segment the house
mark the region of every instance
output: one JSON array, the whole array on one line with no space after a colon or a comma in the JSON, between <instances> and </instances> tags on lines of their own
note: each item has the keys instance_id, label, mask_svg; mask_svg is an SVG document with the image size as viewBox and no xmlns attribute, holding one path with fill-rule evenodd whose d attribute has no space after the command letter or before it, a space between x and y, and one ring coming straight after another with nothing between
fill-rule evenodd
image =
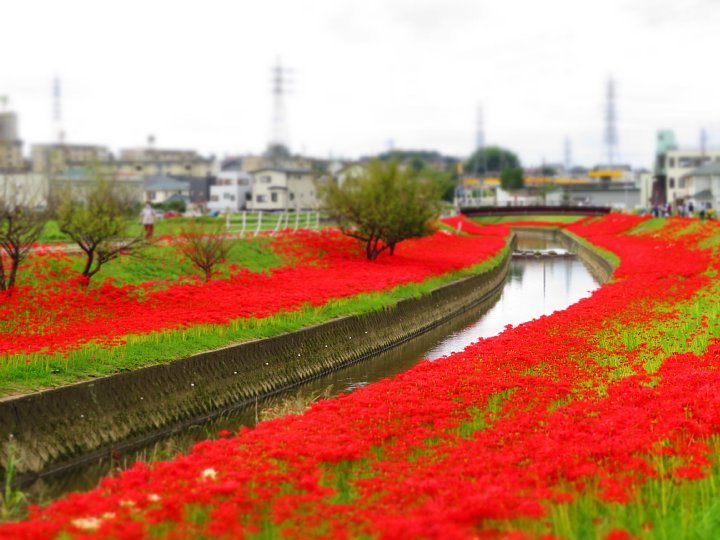
<instances>
[{"instance_id":1,"label":"house","mask_svg":"<svg viewBox=\"0 0 720 540\"><path fill-rule=\"evenodd\" d=\"M210 194L209 201L207 205L208 210L220 212L237 212L244 210L252 197L252 183L253 177L248 173L237 169L235 170L224 170L219 173L215 185L210 187Z\"/></svg>"},{"instance_id":2,"label":"house","mask_svg":"<svg viewBox=\"0 0 720 540\"><path fill-rule=\"evenodd\" d=\"M682 178L685 182L689 193L688 199L694 202L696 208L712 208L716 210L720 207L720 161L711 161L693 170Z\"/></svg>"},{"instance_id":3,"label":"house","mask_svg":"<svg viewBox=\"0 0 720 540\"><path fill-rule=\"evenodd\" d=\"M186 203L190 201L190 182L179 180L166 176L158 176L145 177L144 184L144 201L154 204L161 204L171 199L175 200L179 199L185 201Z\"/></svg>"},{"instance_id":4,"label":"house","mask_svg":"<svg viewBox=\"0 0 720 540\"><path fill-rule=\"evenodd\" d=\"M318 205L314 175L310 169L275 167L269 167L253 171L252 176L252 184L251 199L248 203L247 208L253 210L299 210L316 209Z\"/></svg>"},{"instance_id":5,"label":"house","mask_svg":"<svg viewBox=\"0 0 720 540\"><path fill-rule=\"evenodd\" d=\"M355 163L350 163L343 166L336 171L334 175L336 180L339 187L342 187L346 179L350 177L355 177L355 178L364 176L366 172L365 166L359 162L353 162Z\"/></svg>"}]
</instances>

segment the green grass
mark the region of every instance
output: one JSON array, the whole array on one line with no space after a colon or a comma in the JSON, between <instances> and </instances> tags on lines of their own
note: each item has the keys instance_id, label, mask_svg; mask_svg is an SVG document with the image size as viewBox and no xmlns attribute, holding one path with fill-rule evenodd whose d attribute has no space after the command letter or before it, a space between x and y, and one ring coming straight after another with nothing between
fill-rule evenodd
<instances>
[{"instance_id":1,"label":"green grass","mask_svg":"<svg viewBox=\"0 0 720 540\"><path fill-rule=\"evenodd\" d=\"M640 539L682 540L687 539L703 540L717 537L720 529L720 442L716 436L710 439L712 469L706 478L690 481L677 481L669 472L679 465L677 458L670 456L653 456L653 465L660 473L658 477L650 479L640 487L630 501L624 504L600 500L595 494L599 491L598 486L589 486L583 494L570 502L549 505L547 519L535 520L513 520L509 522L494 522L486 524L504 531L522 531L531 537L539 537L544 534L571 540L604 540L612 530L623 530ZM562 491L571 493L577 490L570 484L559 486Z\"/></svg>"},{"instance_id":2,"label":"green grass","mask_svg":"<svg viewBox=\"0 0 720 540\"><path fill-rule=\"evenodd\" d=\"M204 217L192 218L176 217L174 218L160 219L156 221L154 229L155 236L160 236L164 235L177 236L182 228L186 226L191 221L196 221L202 227L207 227L209 231L220 226L224 226L225 222L225 217ZM70 238L59 230L58 223L54 219L47 222L38 242L42 243L63 242L71 242ZM140 235L143 229L139 219L132 218L128 220L129 229L128 232L129 236Z\"/></svg>"},{"instance_id":3,"label":"green grass","mask_svg":"<svg viewBox=\"0 0 720 540\"><path fill-rule=\"evenodd\" d=\"M524 221L538 221L564 223L572 223L586 217L585 215L507 215L505 216L473 216L472 219L477 222L483 224L500 224L509 222Z\"/></svg>"},{"instance_id":4,"label":"green grass","mask_svg":"<svg viewBox=\"0 0 720 540\"><path fill-rule=\"evenodd\" d=\"M162 281L173 282L185 277L201 274L199 270L188 260L179 254L177 248L171 243L159 242L141 250L132 256L123 256L105 265L93 279L93 283L100 283L107 278L112 278L120 284L138 285L150 281ZM218 265L219 277L227 277L229 265L235 264L239 267L246 268L254 272L261 272L282 265L282 259L270 247L270 238L266 236L240 238L235 241L225 264ZM61 258L30 256L18 275L18 285L43 286L53 279L46 276L49 270L56 272L63 279L73 275L79 275L85 260L83 253L70 253ZM35 270L36 262L44 276L37 278Z\"/></svg>"},{"instance_id":5,"label":"green grass","mask_svg":"<svg viewBox=\"0 0 720 540\"><path fill-rule=\"evenodd\" d=\"M442 285L466 276L488 270L498 265L507 253L506 247L500 254L482 263L460 271L429 279L423 282L398 286L389 291L361 294L348 298L333 300L322 306L305 305L301 310L281 313L262 319L244 318L236 319L225 325L199 325L183 330L172 330L147 334L126 336L127 343L109 348L92 343L76 350L54 355L30 354L5 357L0 375L0 396L20 394L156 364L165 363L197 353L251 340L274 336L348 315L356 315L378 311L397 304L402 299L419 297Z\"/></svg>"}]
</instances>

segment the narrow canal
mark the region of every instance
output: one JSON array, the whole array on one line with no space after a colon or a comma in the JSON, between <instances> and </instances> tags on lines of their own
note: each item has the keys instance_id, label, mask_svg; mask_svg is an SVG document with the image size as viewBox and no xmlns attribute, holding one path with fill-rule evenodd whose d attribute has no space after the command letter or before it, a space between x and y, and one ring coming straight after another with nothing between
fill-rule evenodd
<instances>
[{"instance_id":1,"label":"narrow canal","mask_svg":"<svg viewBox=\"0 0 720 540\"><path fill-rule=\"evenodd\" d=\"M388 351L247 407L211 421L188 427L159 439L143 448L125 455L116 453L101 460L38 479L24 489L32 502L46 502L70 491L91 489L101 477L128 466L137 460L167 459L190 448L195 442L214 437L221 429L236 430L243 426L252 426L279 406L292 407L292 403L306 403L318 398L349 392L383 378L389 377L406 370L424 359L432 360L461 350L474 341L496 335L507 325L516 325L565 308L591 293L600 285L577 257L556 256L513 258L505 285L499 293L488 301L419 337ZM561 254L565 251L548 239L519 236L516 251L552 250Z\"/></svg>"}]
</instances>

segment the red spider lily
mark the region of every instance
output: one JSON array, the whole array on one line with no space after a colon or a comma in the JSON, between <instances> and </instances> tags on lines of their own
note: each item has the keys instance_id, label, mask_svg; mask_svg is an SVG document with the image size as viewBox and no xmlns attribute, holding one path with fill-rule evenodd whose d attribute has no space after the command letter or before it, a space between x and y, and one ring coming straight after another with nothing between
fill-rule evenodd
<instances>
[{"instance_id":1,"label":"red spider lily","mask_svg":"<svg viewBox=\"0 0 720 540\"><path fill-rule=\"evenodd\" d=\"M548 519L548 507L583 495L625 505L649 479L688 482L704 477L715 458L707 441L720 433L720 341L711 339L700 352L692 352L684 335L678 339L671 354L655 344L655 325L665 328L665 340L679 316L667 307L693 301L708 293L712 273L720 268L720 254L698 247L720 233L716 224L687 225L671 219L664 228L637 235L624 234L642 221L639 217L611 215L567 226L570 230L621 257L613 281L566 310L512 328L435 362L423 362L411 370L340 397L315 403L305 414L268 421L229 437L197 444L190 453L166 462L139 464L88 493L71 495L44 508L33 508L29 520L0 528L0 538L44 538L63 534L79 537L138 537L163 529L174 539L201 536L240 538L270 530L287 537L471 538L524 537L512 525ZM643 340L636 346L620 342L616 328L643 329ZM643 356L664 355L658 370L645 370ZM627 531L614 528L606 537L618 539L631 537ZM703 337L709 322L702 318L692 335ZM658 460L671 458L676 466L669 471L657 466ZM334 269L332 257L322 263Z\"/></svg>"}]
</instances>

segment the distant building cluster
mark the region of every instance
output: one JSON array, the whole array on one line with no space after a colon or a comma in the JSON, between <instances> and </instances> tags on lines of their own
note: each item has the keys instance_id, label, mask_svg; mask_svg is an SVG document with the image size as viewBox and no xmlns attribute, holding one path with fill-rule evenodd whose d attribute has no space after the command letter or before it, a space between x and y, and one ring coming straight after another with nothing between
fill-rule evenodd
<instances>
[{"instance_id":1,"label":"distant building cluster","mask_svg":"<svg viewBox=\"0 0 720 540\"><path fill-rule=\"evenodd\" d=\"M531 205L609 206L620 210L639 208L651 191L652 175L648 170L634 170L628 165L599 165L592 168L574 167L568 169L562 164L545 164L545 167L524 169L524 188L520 190L506 191L501 188L500 171L488 173L484 175L464 175L460 178L458 188L459 206L476 206L495 205L500 206Z\"/></svg>"},{"instance_id":2,"label":"distant building cluster","mask_svg":"<svg viewBox=\"0 0 720 540\"><path fill-rule=\"evenodd\" d=\"M710 149L702 147L681 148L677 145L672 131L662 130L657 133L655 162L652 170L644 169L634 170L628 165L599 165L590 169L581 167L566 168L563 164L548 164L540 168L525 168L524 173L524 189L507 192L501 188L500 171L479 175L467 174L461 175L456 192L457 206L516 205L535 205L539 204L556 205L608 206L621 210L639 210L650 211L654 208L709 210L720 208L720 149Z\"/></svg>"},{"instance_id":3,"label":"distant building cluster","mask_svg":"<svg viewBox=\"0 0 720 540\"><path fill-rule=\"evenodd\" d=\"M63 142L30 145L29 159L25 159L18 129L18 115L11 110L0 113L0 198L34 206L47 206L54 190L81 190L99 177L110 179L126 189L138 202L164 206L177 202L191 211L224 213L248 210L310 210L319 208L317 183L331 177L341 184L347 176L361 174L362 166L359 162L343 163L293 156L282 145L271 144L263 155L250 155L219 159L203 156L194 150L157 148L153 137L149 137L145 147L121 149L115 156L106 146L72 144ZM671 131L658 131L653 170L634 170L628 165L599 165L592 168L570 167L567 158L565 164L553 163L523 170L524 188L510 191L502 190L499 171L476 174L463 174L460 161L434 152L410 152L406 153L440 170L454 170L459 174L454 196L456 206L557 205L606 206L627 210L663 207L713 209L720 207L720 151L703 148L679 148Z\"/></svg>"},{"instance_id":4,"label":"distant building cluster","mask_svg":"<svg viewBox=\"0 0 720 540\"><path fill-rule=\"evenodd\" d=\"M293 210L316 209L318 204L313 178L328 164L314 160L270 153L260 156L245 156L219 160L213 157L205 157L193 150L156 148L152 136L145 147L122 149L116 156L106 146L73 144L64 142L31 145L28 159L23 158L23 143L18 136L18 118L15 112L1 112L0 117L0 197L36 206L45 206L54 189L80 190L99 177L110 179L123 187L141 203L148 202L158 206L179 200L189 208L198 211L235 212L243 210Z\"/></svg>"}]
</instances>

